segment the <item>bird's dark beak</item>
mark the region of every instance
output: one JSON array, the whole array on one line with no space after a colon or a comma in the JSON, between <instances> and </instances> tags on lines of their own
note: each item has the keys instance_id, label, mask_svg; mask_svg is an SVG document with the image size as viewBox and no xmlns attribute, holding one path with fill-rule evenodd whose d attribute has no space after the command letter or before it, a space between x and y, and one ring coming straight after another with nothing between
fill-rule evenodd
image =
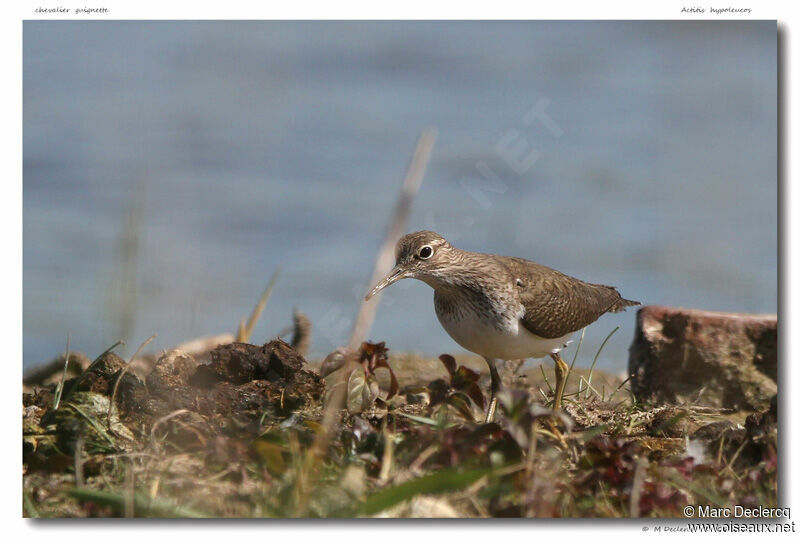
<instances>
[{"instance_id":1,"label":"bird's dark beak","mask_svg":"<svg viewBox=\"0 0 800 538\"><path fill-rule=\"evenodd\" d=\"M367 294L365 297L366 301L370 300L376 294L386 287L397 281L409 277L409 272L403 267L399 266L395 266L389 274L378 282Z\"/></svg>"}]
</instances>

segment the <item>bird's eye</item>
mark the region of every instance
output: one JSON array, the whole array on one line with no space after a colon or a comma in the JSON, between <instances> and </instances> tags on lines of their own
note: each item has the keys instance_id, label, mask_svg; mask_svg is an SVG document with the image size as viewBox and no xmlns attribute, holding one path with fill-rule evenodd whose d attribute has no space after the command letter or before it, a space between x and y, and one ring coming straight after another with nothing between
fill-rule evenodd
<instances>
[{"instance_id":1,"label":"bird's eye","mask_svg":"<svg viewBox=\"0 0 800 538\"><path fill-rule=\"evenodd\" d=\"M433 253L433 249L429 246L424 246L419 252L419 258L425 260L423 259L427 259L431 257Z\"/></svg>"}]
</instances>

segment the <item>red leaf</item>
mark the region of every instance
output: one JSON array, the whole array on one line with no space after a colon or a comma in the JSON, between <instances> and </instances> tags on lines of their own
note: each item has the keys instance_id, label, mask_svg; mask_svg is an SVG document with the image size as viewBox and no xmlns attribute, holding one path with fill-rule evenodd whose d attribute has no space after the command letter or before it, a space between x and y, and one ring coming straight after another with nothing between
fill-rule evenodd
<instances>
[{"instance_id":1,"label":"red leaf","mask_svg":"<svg viewBox=\"0 0 800 538\"><path fill-rule=\"evenodd\" d=\"M390 376L390 387L388 392L387 399L391 398L398 393L399 389L399 385L394 373L392 369L387 366Z\"/></svg>"},{"instance_id":2,"label":"red leaf","mask_svg":"<svg viewBox=\"0 0 800 538\"><path fill-rule=\"evenodd\" d=\"M379 368L384 368L388 370L390 377L390 387L388 392L387 399L391 398L398 393L399 389L399 385L393 370L389 364L387 359L381 359L376 361L375 366L373 371Z\"/></svg>"},{"instance_id":3,"label":"red leaf","mask_svg":"<svg viewBox=\"0 0 800 538\"><path fill-rule=\"evenodd\" d=\"M456 392L448 396L448 404L458 411L464 418L470 421L474 421L474 417L471 411L471 406L468 397L464 393Z\"/></svg>"},{"instance_id":4,"label":"red leaf","mask_svg":"<svg viewBox=\"0 0 800 538\"><path fill-rule=\"evenodd\" d=\"M439 360L442 362L448 373L452 376L456 370L456 362L454 358L450 355L446 354L439 355Z\"/></svg>"},{"instance_id":5,"label":"red leaf","mask_svg":"<svg viewBox=\"0 0 800 538\"><path fill-rule=\"evenodd\" d=\"M445 402L449 388L449 387L445 381L441 379L435 379L428 384L428 389L430 397L430 401L429 405L433 407L440 403Z\"/></svg>"},{"instance_id":6,"label":"red leaf","mask_svg":"<svg viewBox=\"0 0 800 538\"><path fill-rule=\"evenodd\" d=\"M460 386L464 386L468 384L477 382L480 376L477 372L473 370L462 365L456 370L452 381L455 388L459 388Z\"/></svg>"},{"instance_id":7,"label":"red leaf","mask_svg":"<svg viewBox=\"0 0 800 538\"><path fill-rule=\"evenodd\" d=\"M480 388L476 383L472 383L464 388L467 394L478 407L483 408L485 405L485 400L482 392Z\"/></svg>"}]
</instances>

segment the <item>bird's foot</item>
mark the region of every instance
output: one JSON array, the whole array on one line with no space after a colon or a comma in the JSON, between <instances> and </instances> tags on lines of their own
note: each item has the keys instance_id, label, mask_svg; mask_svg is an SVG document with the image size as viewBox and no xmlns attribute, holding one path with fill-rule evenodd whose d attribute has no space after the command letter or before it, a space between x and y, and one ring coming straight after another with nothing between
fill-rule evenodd
<instances>
[{"instance_id":1,"label":"bird's foot","mask_svg":"<svg viewBox=\"0 0 800 538\"><path fill-rule=\"evenodd\" d=\"M563 424L554 413L541 419L553 437L565 450L568 446L565 435L562 431Z\"/></svg>"}]
</instances>

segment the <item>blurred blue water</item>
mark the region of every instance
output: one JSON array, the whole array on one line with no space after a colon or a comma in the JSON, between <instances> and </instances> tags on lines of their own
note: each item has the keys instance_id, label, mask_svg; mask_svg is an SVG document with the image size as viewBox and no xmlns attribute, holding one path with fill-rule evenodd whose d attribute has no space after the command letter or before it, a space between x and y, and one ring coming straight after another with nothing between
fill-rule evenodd
<instances>
[{"instance_id":1,"label":"blurred blue water","mask_svg":"<svg viewBox=\"0 0 800 538\"><path fill-rule=\"evenodd\" d=\"M587 280L617 285L626 297L654 303L723 310L773 312L777 309L776 23L770 22L63 22L24 22L24 362L27 367L62 352L69 332L73 347L95 355L127 332L127 356L150 334L159 333L151 351L202 335L234 330L278 266L284 271L252 340L265 341L289 324L292 307L298 307L314 321L313 357L345 343L419 129L434 124L440 133L408 229L435 229L463 248L526 257ZM371 334L394 349L432 354L460 351L437 323L428 286L407 280L387 289ZM581 362L589 363L601 340L617 325L622 326L603 352L602 368L623 371L636 315L607 315L587 331ZM498 147L515 143L531 161L516 168ZM120 321L125 285L131 291L133 324ZM538 102L555 125L524 120ZM125 232L137 251L125 269ZM463 184L489 186L473 196ZM141 219L125 223L138 207Z\"/></svg>"}]
</instances>

